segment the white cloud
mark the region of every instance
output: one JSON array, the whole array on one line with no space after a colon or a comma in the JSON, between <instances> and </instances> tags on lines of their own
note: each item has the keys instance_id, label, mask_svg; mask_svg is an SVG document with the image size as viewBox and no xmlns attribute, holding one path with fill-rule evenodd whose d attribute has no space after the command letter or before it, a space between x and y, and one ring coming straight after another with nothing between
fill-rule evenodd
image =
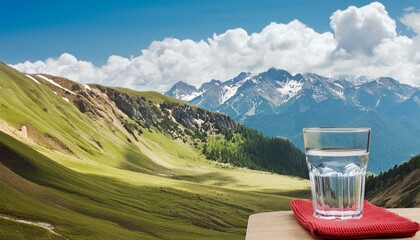
<instances>
[{"instance_id":1,"label":"white cloud","mask_svg":"<svg viewBox=\"0 0 420 240\"><path fill-rule=\"evenodd\" d=\"M294 73L310 71L325 75L345 74L364 75L372 77L391 76L403 82L420 85L420 48L419 36L411 38L397 34L395 20L391 19L383 5L376 2L360 8L352 6L344 10L339 10L332 14L330 24L334 32L318 33L297 19L286 24L280 23L271 23L259 32L249 34L242 28L231 29L221 34L216 34L205 40L197 41L169 38L153 42L136 57L126 58L119 56L110 56L104 66L95 66L90 62L79 60L67 52L56 58L50 58L45 61L27 62L14 65L15 68L28 73L47 73L66 77L84 83L92 82L107 85L128 87L140 90L166 91L176 82L182 80L197 86L212 79L228 80L243 71L260 72L272 67L282 68ZM418 33L419 14L407 11L399 20Z\"/></svg>"},{"instance_id":2,"label":"white cloud","mask_svg":"<svg viewBox=\"0 0 420 240\"><path fill-rule=\"evenodd\" d=\"M415 8L411 6L409 7L407 7L403 9L404 11L408 12L415 11Z\"/></svg>"},{"instance_id":3,"label":"white cloud","mask_svg":"<svg viewBox=\"0 0 420 240\"><path fill-rule=\"evenodd\" d=\"M374 2L366 6L357 9L355 6L351 6L345 10L336 10L330 18L330 24L335 33L335 37L337 41L338 47L343 49L350 53L358 52L361 51L367 54L372 53L373 49L379 45L384 39L392 39L396 37L396 24L394 20L389 17L387 12L382 4L377 2Z\"/></svg>"},{"instance_id":4,"label":"white cloud","mask_svg":"<svg viewBox=\"0 0 420 240\"><path fill-rule=\"evenodd\" d=\"M405 25L410 28L415 32L418 34L420 33L420 12L409 12L400 18L400 21ZM414 10L415 9L411 10L414 11Z\"/></svg>"}]
</instances>

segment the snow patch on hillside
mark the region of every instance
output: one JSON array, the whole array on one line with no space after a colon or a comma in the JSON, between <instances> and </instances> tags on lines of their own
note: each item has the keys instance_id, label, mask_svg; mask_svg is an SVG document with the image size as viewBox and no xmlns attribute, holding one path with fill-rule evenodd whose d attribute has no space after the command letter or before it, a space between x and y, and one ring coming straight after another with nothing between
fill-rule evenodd
<instances>
[{"instance_id":1,"label":"snow patch on hillside","mask_svg":"<svg viewBox=\"0 0 420 240\"><path fill-rule=\"evenodd\" d=\"M50 79L42 75L38 74L37 76L43 79L57 87L62 89L74 95L75 95L77 94L72 91L64 87L63 87L57 83Z\"/></svg>"},{"instance_id":2,"label":"snow patch on hillside","mask_svg":"<svg viewBox=\"0 0 420 240\"><path fill-rule=\"evenodd\" d=\"M255 115L257 107L263 102L261 101L258 102L254 101L252 102L253 106L245 113L245 116L251 116Z\"/></svg>"},{"instance_id":3,"label":"snow patch on hillside","mask_svg":"<svg viewBox=\"0 0 420 240\"><path fill-rule=\"evenodd\" d=\"M193 92L190 94L188 94L180 93L178 89L174 91L174 94L175 98L185 101L190 101L199 96L204 93L202 92L204 91L199 91Z\"/></svg>"},{"instance_id":4,"label":"snow patch on hillside","mask_svg":"<svg viewBox=\"0 0 420 240\"><path fill-rule=\"evenodd\" d=\"M405 101L410 98L409 96L405 96L398 93L396 93L396 94L400 100L401 101Z\"/></svg>"},{"instance_id":5,"label":"snow patch on hillside","mask_svg":"<svg viewBox=\"0 0 420 240\"><path fill-rule=\"evenodd\" d=\"M334 86L335 84L336 86L341 88L344 89L344 88L341 84L334 82L333 81Z\"/></svg>"},{"instance_id":6,"label":"snow patch on hillside","mask_svg":"<svg viewBox=\"0 0 420 240\"><path fill-rule=\"evenodd\" d=\"M242 84L249 80L253 81L254 83L256 75L255 75L252 74L247 77L232 85L228 86L223 86L223 94L219 100L219 103L222 104L224 103L236 94L238 89L242 86Z\"/></svg>"},{"instance_id":7,"label":"snow patch on hillside","mask_svg":"<svg viewBox=\"0 0 420 240\"><path fill-rule=\"evenodd\" d=\"M33 77L27 74L25 74L26 76L38 84L40 84L40 82Z\"/></svg>"},{"instance_id":8,"label":"snow patch on hillside","mask_svg":"<svg viewBox=\"0 0 420 240\"><path fill-rule=\"evenodd\" d=\"M295 80L288 80L284 82L278 82L279 86L280 85L282 86L279 88L277 88L277 90L281 95L285 96L284 101L285 102L297 95L298 92L302 89L303 85L303 83Z\"/></svg>"},{"instance_id":9,"label":"snow patch on hillside","mask_svg":"<svg viewBox=\"0 0 420 240\"><path fill-rule=\"evenodd\" d=\"M335 95L341 99L345 99L344 94L344 92L342 91L338 91L332 88L329 89L335 94Z\"/></svg>"},{"instance_id":10,"label":"snow patch on hillside","mask_svg":"<svg viewBox=\"0 0 420 240\"><path fill-rule=\"evenodd\" d=\"M228 100L235 95L239 86L235 85L233 86L225 86L223 87L224 93L221 98L219 102L222 104Z\"/></svg>"}]
</instances>

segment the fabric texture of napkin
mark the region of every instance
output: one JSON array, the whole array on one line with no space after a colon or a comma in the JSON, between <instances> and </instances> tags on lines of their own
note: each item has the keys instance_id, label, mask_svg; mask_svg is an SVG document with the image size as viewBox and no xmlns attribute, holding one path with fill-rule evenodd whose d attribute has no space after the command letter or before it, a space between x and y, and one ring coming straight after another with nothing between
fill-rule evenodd
<instances>
[{"instance_id":1,"label":"fabric texture of napkin","mask_svg":"<svg viewBox=\"0 0 420 240\"><path fill-rule=\"evenodd\" d=\"M420 225L416 222L414 222L409 219L402 217L383 208L377 207L365 200L364 205L363 216L361 219L343 220L327 220L316 218L313 214L313 208L311 200L295 199L290 202L291 209L292 209L297 220L307 229L311 232L312 236L322 239L354 239L377 238L408 237L414 236L420 229Z\"/></svg>"}]
</instances>

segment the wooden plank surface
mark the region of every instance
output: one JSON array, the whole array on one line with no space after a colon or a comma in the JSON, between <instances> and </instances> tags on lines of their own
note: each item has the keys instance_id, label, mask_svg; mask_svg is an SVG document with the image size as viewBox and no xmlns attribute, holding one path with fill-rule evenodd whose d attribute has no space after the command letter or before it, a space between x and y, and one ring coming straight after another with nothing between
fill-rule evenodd
<instances>
[{"instance_id":1,"label":"wooden plank surface","mask_svg":"<svg viewBox=\"0 0 420 240\"><path fill-rule=\"evenodd\" d=\"M254 214L249 217L246 236L246 240L273 240L286 239L290 240L297 239L314 239L306 229L302 227L296 219L291 211L282 211L280 212L271 212ZM392 212L393 212L417 222L420 222L420 208L400 208L398 209L387 209ZM409 238L399 238L399 240L406 239L415 239L420 240L420 232L416 236Z\"/></svg>"}]
</instances>

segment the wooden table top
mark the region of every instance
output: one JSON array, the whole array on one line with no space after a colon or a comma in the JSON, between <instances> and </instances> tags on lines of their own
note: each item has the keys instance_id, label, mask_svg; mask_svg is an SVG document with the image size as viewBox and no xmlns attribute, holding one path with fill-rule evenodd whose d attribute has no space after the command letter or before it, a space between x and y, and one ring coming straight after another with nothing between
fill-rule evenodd
<instances>
[{"instance_id":1,"label":"wooden table top","mask_svg":"<svg viewBox=\"0 0 420 240\"><path fill-rule=\"evenodd\" d=\"M285 239L289 240L298 239L314 239L306 229L302 227L296 219L291 211L281 211L279 212L270 212L254 214L249 217L246 236L246 240L274 240ZM420 222L420 208L397 208L395 209L387 209L392 212L393 212L417 222ZM409 238L399 238L399 240L406 239L415 239L420 240L420 232L416 236Z\"/></svg>"}]
</instances>

